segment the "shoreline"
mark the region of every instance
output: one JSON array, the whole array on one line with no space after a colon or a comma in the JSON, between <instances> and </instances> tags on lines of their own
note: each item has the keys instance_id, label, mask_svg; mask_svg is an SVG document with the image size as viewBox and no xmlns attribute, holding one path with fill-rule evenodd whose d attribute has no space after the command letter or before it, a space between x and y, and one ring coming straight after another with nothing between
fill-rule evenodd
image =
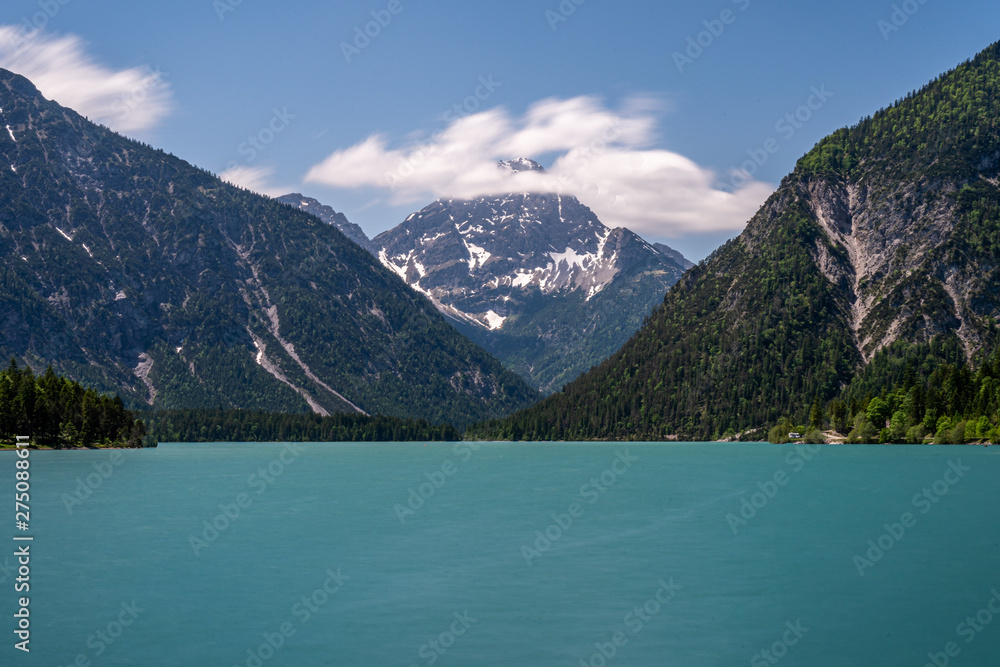
<instances>
[{"instance_id":1,"label":"shoreline","mask_svg":"<svg viewBox=\"0 0 1000 667\"><path fill-rule=\"evenodd\" d=\"M777 445L764 441L717 440L707 441L684 441L671 439L654 441L623 440L540 441L518 440L472 440L435 442L429 441L422 444L440 444L444 445L465 442L471 442L497 444L525 444L552 445L578 443L609 444L735 444L780 446L782 444L808 444L803 441L794 441ZM849 443L842 439L834 439L821 443L817 446L912 447L932 446L945 447L991 447L999 444L980 441L957 444L944 444L936 445L932 442L899 444L893 443ZM298 444L398 444L417 441L271 441L266 442L254 441L237 442L229 441L210 442L200 441L172 441L164 444L202 445L225 444L285 444L291 442ZM157 447L140 447L100 446L60 448L33 445L25 449L31 451L136 451L155 449ZM16 446L3 443L0 447L0 452L17 450Z\"/></svg>"},{"instance_id":2,"label":"shoreline","mask_svg":"<svg viewBox=\"0 0 1000 667\"><path fill-rule=\"evenodd\" d=\"M152 449L154 448L139 448L115 446L99 446L77 447L69 447L65 448L30 445L32 446L19 448L31 451L73 451L120 450L124 451L131 450ZM0 444L0 451L16 451L18 448L14 445L9 445L5 443Z\"/></svg>"}]
</instances>

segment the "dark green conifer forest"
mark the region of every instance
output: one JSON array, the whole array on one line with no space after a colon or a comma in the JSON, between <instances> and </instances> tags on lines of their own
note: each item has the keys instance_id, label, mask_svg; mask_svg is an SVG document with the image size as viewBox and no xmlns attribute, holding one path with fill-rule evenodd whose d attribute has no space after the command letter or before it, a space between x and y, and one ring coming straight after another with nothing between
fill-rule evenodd
<instances>
[{"instance_id":1,"label":"dark green conifer forest","mask_svg":"<svg viewBox=\"0 0 1000 667\"><path fill-rule=\"evenodd\" d=\"M0 442L11 444L18 435L30 437L33 445L55 448L94 447L122 447L135 448L143 446L147 431L145 426L132 412L126 410L120 397L111 398L67 379L57 376L50 366L43 375L36 375L30 367L19 368L13 358L8 367L0 373Z\"/></svg>"},{"instance_id":2,"label":"dark green conifer forest","mask_svg":"<svg viewBox=\"0 0 1000 667\"><path fill-rule=\"evenodd\" d=\"M378 415L373 417L356 414L339 414L323 417L312 414L295 414L229 410L182 410L158 412L147 417L152 434L161 442L353 442L454 441L462 439L460 432L449 424L434 425L424 420L402 419Z\"/></svg>"},{"instance_id":3,"label":"dark green conifer forest","mask_svg":"<svg viewBox=\"0 0 1000 667\"><path fill-rule=\"evenodd\" d=\"M786 416L770 431L770 442L789 442L788 433L799 432L809 440L820 440L816 432L827 428L846 437L848 443L919 444L932 442L936 444L963 444L971 442L1000 443L1000 347L974 367L966 362L962 348L951 339L924 344L897 343L878 354L839 396L820 410L818 403L814 404L807 423L803 414Z\"/></svg>"}]
</instances>

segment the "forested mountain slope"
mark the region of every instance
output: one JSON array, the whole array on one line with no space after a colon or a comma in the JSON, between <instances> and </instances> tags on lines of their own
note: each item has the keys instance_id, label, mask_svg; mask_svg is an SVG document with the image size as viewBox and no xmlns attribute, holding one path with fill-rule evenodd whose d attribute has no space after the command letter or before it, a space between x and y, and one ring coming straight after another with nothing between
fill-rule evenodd
<instances>
[{"instance_id":1,"label":"forested mountain slope","mask_svg":"<svg viewBox=\"0 0 1000 667\"><path fill-rule=\"evenodd\" d=\"M725 245L681 280L646 324L614 357L539 405L508 419L474 428L473 436L510 438L714 438L774 423L780 416L808 414L810 405L836 397L879 351L896 341L917 344L936 340L944 350L957 346L967 363L988 349L996 319L1000 314L1000 130L1000 46L996 45L887 109L823 140L805 156L750 222L742 235Z\"/></svg>"},{"instance_id":2,"label":"forested mountain slope","mask_svg":"<svg viewBox=\"0 0 1000 667\"><path fill-rule=\"evenodd\" d=\"M118 135L41 96L29 80L0 69L0 215L0 357L15 357L39 369L50 364L60 373L102 391L119 392L127 405L159 408L229 408L326 413L358 411L465 424L471 420L504 415L535 400L536 391L454 330L429 303L334 227L276 201L227 184L177 158Z\"/></svg>"}]
</instances>

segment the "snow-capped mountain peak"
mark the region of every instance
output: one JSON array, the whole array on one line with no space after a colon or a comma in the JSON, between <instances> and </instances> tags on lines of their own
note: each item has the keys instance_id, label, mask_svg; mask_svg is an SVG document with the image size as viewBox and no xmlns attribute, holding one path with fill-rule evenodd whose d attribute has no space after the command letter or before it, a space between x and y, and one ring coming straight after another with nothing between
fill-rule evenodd
<instances>
[{"instance_id":1,"label":"snow-capped mountain peak","mask_svg":"<svg viewBox=\"0 0 1000 667\"><path fill-rule=\"evenodd\" d=\"M560 195L509 194L469 201L440 201L411 216L399 227L377 237L374 242L383 263L439 304L452 302L458 296L464 301L482 297L481 308L463 311L466 317L485 327L495 328L496 317L487 315L491 311L503 317L504 306L492 303L495 297L508 297L538 289L543 295L584 290L588 299L602 290L621 271L622 245L629 245L641 250L646 244L626 229L612 230L603 225L591 210L574 198Z\"/></svg>"},{"instance_id":2,"label":"snow-capped mountain peak","mask_svg":"<svg viewBox=\"0 0 1000 667\"><path fill-rule=\"evenodd\" d=\"M498 161L498 168L504 171L509 171L513 173L528 171L546 172L543 166L538 163L528 158L518 158L510 161Z\"/></svg>"},{"instance_id":3,"label":"snow-capped mountain peak","mask_svg":"<svg viewBox=\"0 0 1000 667\"><path fill-rule=\"evenodd\" d=\"M551 391L614 352L633 333L690 264L679 253L659 244L655 248L625 228L611 229L575 197L556 194L509 193L469 200L442 199L408 216L402 224L376 237L367 246L383 265L428 299L464 333L545 392ZM341 214L297 193L281 199L314 214L348 232L360 233ZM510 172L543 170L535 161L522 159L499 163Z\"/></svg>"}]
</instances>

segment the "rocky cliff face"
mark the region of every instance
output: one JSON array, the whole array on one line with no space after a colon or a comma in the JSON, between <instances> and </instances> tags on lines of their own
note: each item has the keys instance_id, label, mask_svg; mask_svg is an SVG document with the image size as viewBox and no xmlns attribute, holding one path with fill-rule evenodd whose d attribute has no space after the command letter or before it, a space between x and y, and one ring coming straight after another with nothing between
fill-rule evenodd
<instances>
[{"instance_id":1,"label":"rocky cliff face","mask_svg":"<svg viewBox=\"0 0 1000 667\"><path fill-rule=\"evenodd\" d=\"M951 242L961 216L957 195L964 182L947 182L897 185L872 194L872 183L851 183L835 178L820 178L803 187L801 193L826 237L815 246L815 261L826 277L842 290L842 300L857 347L867 361L878 351L900 338L923 341L940 334L953 333L959 337L970 359L982 348L988 334L984 312L977 313L969 306L983 301L991 289L973 267L957 264L943 249Z\"/></svg>"},{"instance_id":2,"label":"rocky cliff face","mask_svg":"<svg viewBox=\"0 0 1000 667\"><path fill-rule=\"evenodd\" d=\"M50 363L63 374L102 390L118 392L131 406L174 407L227 407L317 412L358 411L463 423L532 402L535 392L486 353L455 332L427 300L417 294L334 227L273 200L230 186L177 158L115 134L42 97L28 80L0 69L0 245L0 355L15 356L40 370Z\"/></svg>"},{"instance_id":3,"label":"rocky cliff face","mask_svg":"<svg viewBox=\"0 0 1000 667\"><path fill-rule=\"evenodd\" d=\"M640 324L684 271L683 259L657 250L629 230L607 228L592 211L574 197L551 194L518 193L471 200L441 200L410 216L405 222L373 239L380 261L419 292L427 296L466 333L515 370L550 392L614 351ZM524 159L500 164L511 170L540 169L537 164Z\"/></svg>"}]
</instances>

